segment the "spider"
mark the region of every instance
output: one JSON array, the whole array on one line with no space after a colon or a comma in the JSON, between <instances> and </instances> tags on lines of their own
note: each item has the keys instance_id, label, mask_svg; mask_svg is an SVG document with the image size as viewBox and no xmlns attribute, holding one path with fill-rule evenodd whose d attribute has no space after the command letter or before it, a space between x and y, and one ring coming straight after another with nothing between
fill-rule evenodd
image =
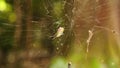
<instances>
[{"instance_id":1,"label":"spider","mask_svg":"<svg viewBox=\"0 0 120 68\"><path fill-rule=\"evenodd\" d=\"M53 39L57 38L62 36L64 32L64 27L60 27L56 30L58 31L56 32Z\"/></svg>"}]
</instances>

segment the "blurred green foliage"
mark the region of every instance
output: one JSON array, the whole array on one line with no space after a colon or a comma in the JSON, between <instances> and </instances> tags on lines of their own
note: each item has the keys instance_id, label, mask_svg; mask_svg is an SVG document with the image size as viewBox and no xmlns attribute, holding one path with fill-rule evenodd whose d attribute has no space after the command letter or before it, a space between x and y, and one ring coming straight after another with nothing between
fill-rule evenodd
<instances>
[{"instance_id":1,"label":"blurred green foliage","mask_svg":"<svg viewBox=\"0 0 120 68\"><path fill-rule=\"evenodd\" d=\"M11 49L13 45L13 42L14 38L13 40L14 34L14 27L12 22L15 22L16 18L15 20L15 15L13 15L14 12L12 10L13 7L8 3L4 0L0 0L0 50L7 51L11 50Z\"/></svg>"},{"instance_id":2,"label":"blurred green foliage","mask_svg":"<svg viewBox=\"0 0 120 68\"><path fill-rule=\"evenodd\" d=\"M52 60L50 68L67 68L67 62L64 58L60 57L54 57Z\"/></svg>"}]
</instances>

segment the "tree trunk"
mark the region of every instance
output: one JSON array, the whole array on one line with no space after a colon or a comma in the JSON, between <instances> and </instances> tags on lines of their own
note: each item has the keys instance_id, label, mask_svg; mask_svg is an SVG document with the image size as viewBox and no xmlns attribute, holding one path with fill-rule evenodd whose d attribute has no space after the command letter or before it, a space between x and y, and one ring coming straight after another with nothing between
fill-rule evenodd
<instances>
[{"instance_id":1,"label":"tree trunk","mask_svg":"<svg viewBox=\"0 0 120 68\"><path fill-rule=\"evenodd\" d=\"M32 45L32 41L33 37L32 34L33 31L32 26L32 0L25 0L26 8L25 7L26 12L25 10L26 16L26 46L25 47L29 49Z\"/></svg>"},{"instance_id":2,"label":"tree trunk","mask_svg":"<svg viewBox=\"0 0 120 68\"><path fill-rule=\"evenodd\" d=\"M20 43L22 32L22 14L21 3L20 5L21 1L19 0L14 0L14 8L16 16L16 20L15 29L14 41L15 39L14 43L15 42L14 44L16 48L17 47L21 46L21 41Z\"/></svg>"}]
</instances>

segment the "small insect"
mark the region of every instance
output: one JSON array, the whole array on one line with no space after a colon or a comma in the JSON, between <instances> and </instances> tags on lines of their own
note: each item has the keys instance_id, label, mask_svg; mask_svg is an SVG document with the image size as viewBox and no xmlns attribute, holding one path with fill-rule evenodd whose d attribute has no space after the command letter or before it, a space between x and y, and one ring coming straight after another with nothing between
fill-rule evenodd
<instances>
[{"instance_id":1,"label":"small insect","mask_svg":"<svg viewBox=\"0 0 120 68\"><path fill-rule=\"evenodd\" d=\"M64 31L64 28L63 27L59 27L53 39L57 38L63 35Z\"/></svg>"},{"instance_id":2,"label":"small insect","mask_svg":"<svg viewBox=\"0 0 120 68\"><path fill-rule=\"evenodd\" d=\"M68 68L71 68L72 63L70 61L68 64Z\"/></svg>"}]
</instances>

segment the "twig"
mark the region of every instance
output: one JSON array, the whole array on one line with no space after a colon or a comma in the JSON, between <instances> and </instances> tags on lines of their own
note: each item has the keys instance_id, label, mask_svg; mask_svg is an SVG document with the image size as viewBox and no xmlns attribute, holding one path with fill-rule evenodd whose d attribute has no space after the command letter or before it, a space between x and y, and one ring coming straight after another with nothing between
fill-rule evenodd
<instances>
[{"instance_id":1,"label":"twig","mask_svg":"<svg viewBox=\"0 0 120 68\"><path fill-rule=\"evenodd\" d=\"M89 32L88 30L89 36L86 42L87 44L87 49L86 51L88 54L90 42L93 36L93 30L89 30Z\"/></svg>"}]
</instances>

